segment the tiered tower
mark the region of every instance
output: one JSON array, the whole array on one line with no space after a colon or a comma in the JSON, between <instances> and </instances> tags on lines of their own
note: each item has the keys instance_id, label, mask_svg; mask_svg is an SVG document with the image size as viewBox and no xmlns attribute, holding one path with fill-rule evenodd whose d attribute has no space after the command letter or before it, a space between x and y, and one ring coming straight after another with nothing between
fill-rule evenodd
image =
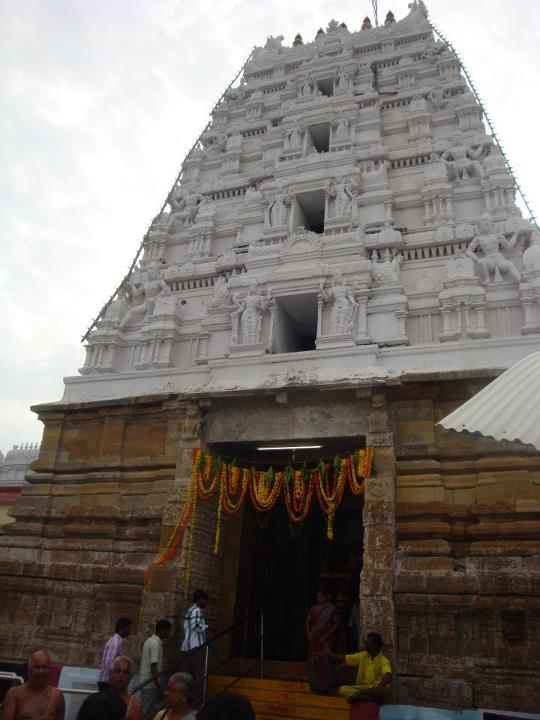
<instances>
[{"instance_id":1,"label":"tiered tower","mask_svg":"<svg viewBox=\"0 0 540 720\"><path fill-rule=\"evenodd\" d=\"M532 223L524 221L515 203L515 183L496 144L483 127L480 106L468 88L454 53L434 36L420 5L413 4L407 19L352 33L334 20L308 44L297 38L291 48L282 47L282 38L271 38L253 53L239 86L228 90L213 112L212 122L182 166L181 178L169 195L167 209L155 219L146 238L141 261L88 336L87 357L80 378L67 380L66 401L115 397L166 389L183 392L278 386L303 375L309 382L396 378L408 373L491 368L497 348L497 367L504 367L538 346L540 319L537 273L539 238Z\"/></svg>"},{"instance_id":2,"label":"tiered tower","mask_svg":"<svg viewBox=\"0 0 540 720\"><path fill-rule=\"evenodd\" d=\"M261 442L298 444L316 440L328 455L366 444L374 448L375 477L368 481L342 575L360 599L362 631L381 630L395 663L397 698L403 702L463 708L477 706L535 711L540 707L539 667L539 456L528 449L444 431L435 424L511 363L540 348L540 236L534 224L523 219L515 203L516 183L498 146L482 125L482 110L450 47L435 38L422 2L412 2L408 17L373 28L367 20L357 33L334 20L309 43L297 35L291 48L272 36L249 57L240 84L227 90L143 242L141 258L86 336L87 354L80 376L67 378L63 401L35 408L45 426L39 458L14 509L16 520L0 538L3 596L0 636L5 655L22 656L40 642L65 662L93 664L116 616L139 617L139 638L133 637L132 653L157 617L182 612L187 600L183 579L185 560L154 568L145 587L142 573L175 528L191 477L191 449L197 445L252 463ZM257 526L246 517L228 523L218 555L213 554L215 507L199 504L190 548L191 584L211 590L215 627L225 627L250 603L251 569L264 566L270 609L287 595L287 613L274 609L274 619L302 629L307 590L300 583L318 581L318 559L306 539L280 546L289 568L287 587L274 556L256 557Z\"/></svg>"}]
</instances>

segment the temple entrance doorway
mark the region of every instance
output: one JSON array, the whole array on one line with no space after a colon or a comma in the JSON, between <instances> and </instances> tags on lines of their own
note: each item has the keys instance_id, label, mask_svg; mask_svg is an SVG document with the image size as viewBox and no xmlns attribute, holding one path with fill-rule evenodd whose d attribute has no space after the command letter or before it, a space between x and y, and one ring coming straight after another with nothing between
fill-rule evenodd
<instances>
[{"instance_id":1,"label":"temple entrance doorway","mask_svg":"<svg viewBox=\"0 0 540 720\"><path fill-rule=\"evenodd\" d=\"M282 497L269 513L259 514L250 502L246 502L238 521L241 525L237 530L237 573L233 617L236 623L248 616L257 617L260 607L264 612L265 659L277 661L305 661L307 652L305 621L308 610L315 600L317 589L321 584L328 588L341 617L340 652L355 648L356 641L350 624L352 612L359 595L359 583L363 555L362 496L352 496L347 489L335 518L333 541L326 538L327 524L314 492L309 514L302 523L291 523ZM256 464L260 469L272 466L275 471L283 469L292 459L291 450L259 451L256 444L238 443L211 447L212 451L237 460L239 464ZM331 459L337 455L345 455L363 446L361 438L333 439L323 441L312 440L290 445L324 445L319 449L294 451L294 466L299 468L304 462L314 468L320 458ZM240 626L232 638L231 655L240 658L257 658L260 650L257 622Z\"/></svg>"}]
</instances>

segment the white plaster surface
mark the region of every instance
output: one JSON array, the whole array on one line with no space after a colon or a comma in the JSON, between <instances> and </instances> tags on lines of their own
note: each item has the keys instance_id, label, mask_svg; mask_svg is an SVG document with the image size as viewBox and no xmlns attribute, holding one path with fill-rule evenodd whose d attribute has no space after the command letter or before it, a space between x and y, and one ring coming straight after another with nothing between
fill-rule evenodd
<instances>
[{"instance_id":1,"label":"white plaster surface","mask_svg":"<svg viewBox=\"0 0 540 720\"><path fill-rule=\"evenodd\" d=\"M353 33L332 22L315 42L285 48L279 38L269 38L264 48L257 48L239 86L229 91L214 113L213 123L184 165L181 181L169 197L168 209L155 220L140 264L88 339L86 360L79 377L66 378L64 400L70 402L163 392L204 393L304 384L375 382L423 373L460 373L505 367L540 347L540 265L536 261L538 238L531 224L522 219L514 201L514 183L481 120L480 111L450 50L435 40L419 6L413 5L407 18L389 26ZM317 329L308 328L301 313L317 314ZM305 340L313 349L287 353Z\"/></svg>"}]
</instances>

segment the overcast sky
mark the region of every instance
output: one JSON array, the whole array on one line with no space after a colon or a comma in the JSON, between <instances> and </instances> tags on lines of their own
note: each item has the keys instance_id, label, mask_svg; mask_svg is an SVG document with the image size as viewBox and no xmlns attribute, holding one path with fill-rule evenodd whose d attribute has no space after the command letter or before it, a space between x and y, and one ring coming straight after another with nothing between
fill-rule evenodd
<instances>
[{"instance_id":1,"label":"overcast sky","mask_svg":"<svg viewBox=\"0 0 540 720\"><path fill-rule=\"evenodd\" d=\"M2 102L0 189L0 448L4 452L17 442L41 440L41 426L29 409L29 405L61 399L64 376L75 374L85 355L79 338L124 275L151 218L158 212L186 153L206 123L210 109L241 66L253 44L263 45L268 35L284 34L287 46L299 31L307 42L333 18L358 31L365 14L372 15L370 0L255 0L251 2L205 0L0 0L0 39ZM428 3L431 18L452 41L464 59L494 121L511 162L536 211L540 212L538 129L539 124L540 4L535 0L433 0ZM398 20L407 13L407 1L379 2L379 20L392 8Z\"/></svg>"}]
</instances>

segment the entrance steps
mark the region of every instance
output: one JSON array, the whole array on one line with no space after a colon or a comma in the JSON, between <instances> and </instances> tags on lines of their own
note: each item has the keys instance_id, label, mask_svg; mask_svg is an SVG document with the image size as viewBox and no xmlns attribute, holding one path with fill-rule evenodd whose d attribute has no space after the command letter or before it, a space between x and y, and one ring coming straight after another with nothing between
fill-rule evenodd
<instances>
[{"instance_id":1,"label":"entrance steps","mask_svg":"<svg viewBox=\"0 0 540 720\"><path fill-rule=\"evenodd\" d=\"M278 679L246 677L240 680L231 688L231 692L237 692L249 698L255 710L257 720L275 720L279 718L283 720L349 720L349 706L344 699L334 695L319 695L312 693L306 681L291 679ZM208 695L212 696L224 689L228 685L235 680L236 675L214 675L209 678ZM271 663L274 665L301 666L305 676L305 664L295 663ZM267 674L267 666L265 662L265 674ZM298 671L299 668L295 667L290 669Z\"/></svg>"}]
</instances>

